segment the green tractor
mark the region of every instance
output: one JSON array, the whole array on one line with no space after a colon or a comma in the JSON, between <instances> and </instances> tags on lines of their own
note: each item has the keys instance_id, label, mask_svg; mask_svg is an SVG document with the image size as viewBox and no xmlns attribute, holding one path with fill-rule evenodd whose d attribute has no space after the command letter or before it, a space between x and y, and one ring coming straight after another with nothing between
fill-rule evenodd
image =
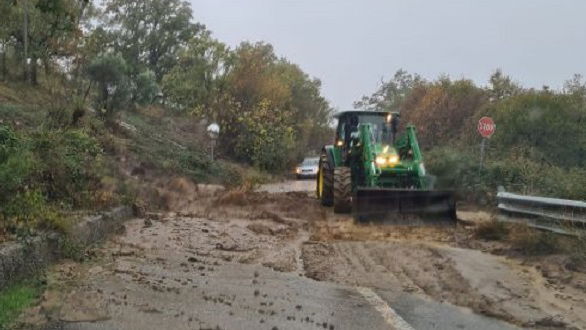
<instances>
[{"instance_id":1,"label":"green tractor","mask_svg":"<svg viewBox=\"0 0 586 330\"><path fill-rule=\"evenodd\" d=\"M417 225L422 223L456 223L455 199L453 192L433 190L433 177L427 175L413 125L408 125L402 134L398 134L400 113L371 111L345 111L336 116L338 123L334 145L325 146L320 157L317 181L317 194L323 206L333 206L336 213L353 213L355 220L359 222L388 222L396 224Z\"/></svg>"}]
</instances>

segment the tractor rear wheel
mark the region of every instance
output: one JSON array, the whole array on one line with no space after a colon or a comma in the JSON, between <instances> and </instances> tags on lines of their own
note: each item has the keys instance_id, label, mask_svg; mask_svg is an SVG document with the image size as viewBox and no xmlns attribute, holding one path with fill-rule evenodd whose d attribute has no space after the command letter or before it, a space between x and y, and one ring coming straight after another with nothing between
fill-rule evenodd
<instances>
[{"instance_id":1,"label":"tractor rear wheel","mask_svg":"<svg viewBox=\"0 0 586 330\"><path fill-rule=\"evenodd\" d=\"M332 206L334 198L333 193L333 187L334 183L333 174L333 165L329 161L327 156L324 152L320 157L317 179L317 183L316 187L317 195L321 202L322 206Z\"/></svg>"},{"instance_id":2,"label":"tractor rear wheel","mask_svg":"<svg viewBox=\"0 0 586 330\"><path fill-rule=\"evenodd\" d=\"M352 186L351 169L347 167L339 167L334 170L334 212L339 213L347 213L351 212L352 208Z\"/></svg>"}]
</instances>

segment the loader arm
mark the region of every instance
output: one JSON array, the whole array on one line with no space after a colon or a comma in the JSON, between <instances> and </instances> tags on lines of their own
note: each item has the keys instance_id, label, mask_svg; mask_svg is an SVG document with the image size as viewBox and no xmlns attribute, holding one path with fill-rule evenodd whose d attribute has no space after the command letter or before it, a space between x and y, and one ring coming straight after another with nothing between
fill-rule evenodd
<instances>
[{"instance_id":1,"label":"loader arm","mask_svg":"<svg viewBox=\"0 0 586 330\"><path fill-rule=\"evenodd\" d=\"M408 125L404 134L399 137L394 145L402 156L407 155L410 153L411 161L415 171L417 172L417 177L419 182L418 187L421 189L429 189L429 183L426 179L426 173L425 169L423 165L424 164L423 157L421 152L416 134L416 128L412 125Z\"/></svg>"},{"instance_id":2,"label":"loader arm","mask_svg":"<svg viewBox=\"0 0 586 330\"><path fill-rule=\"evenodd\" d=\"M361 158L362 168L364 172L364 186L373 187L377 186L378 182L377 178L380 174L380 170L375 166L376 146L373 142L372 132L370 124L364 124L359 126L359 141L357 146L362 157Z\"/></svg>"}]
</instances>

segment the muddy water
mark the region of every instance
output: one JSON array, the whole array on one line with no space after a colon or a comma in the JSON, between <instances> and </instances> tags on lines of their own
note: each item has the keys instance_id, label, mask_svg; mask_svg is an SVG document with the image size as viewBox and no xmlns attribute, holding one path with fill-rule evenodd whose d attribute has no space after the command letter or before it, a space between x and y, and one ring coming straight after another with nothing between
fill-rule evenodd
<instances>
[{"instance_id":1,"label":"muddy water","mask_svg":"<svg viewBox=\"0 0 586 330\"><path fill-rule=\"evenodd\" d=\"M314 192L316 189L316 184L315 180L293 180L276 183L266 184L259 187L258 191L263 192L275 193L292 192Z\"/></svg>"},{"instance_id":2,"label":"muddy water","mask_svg":"<svg viewBox=\"0 0 586 330\"><path fill-rule=\"evenodd\" d=\"M206 189L197 189L197 196L177 195L173 212L154 213L127 223L124 232L87 254L91 257L83 264L69 262L56 265L49 274L49 287L40 304L26 313L22 320L21 328L74 329L301 329L314 328L337 329L506 329L518 326L541 328L571 327L586 328L586 294L578 289L551 284L535 267L480 251L460 247L471 244L469 232L464 228L405 228L355 225L350 217L335 214L319 205L312 196L313 181L295 181L264 186L257 192L239 191L206 193Z\"/></svg>"}]
</instances>

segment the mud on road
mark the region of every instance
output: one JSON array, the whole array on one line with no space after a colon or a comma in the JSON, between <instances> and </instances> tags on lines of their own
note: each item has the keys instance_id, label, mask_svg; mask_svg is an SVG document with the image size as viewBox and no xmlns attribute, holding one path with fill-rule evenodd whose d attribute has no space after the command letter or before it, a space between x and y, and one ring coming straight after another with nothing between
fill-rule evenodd
<instances>
[{"instance_id":1,"label":"mud on road","mask_svg":"<svg viewBox=\"0 0 586 330\"><path fill-rule=\"evenodd\" d=\"M416 328L513 328L517 326L533 328L586 328L586 275L568 270L561 264L510 258L493 254L504 247L479 241L472 237L472 228L420 228L355 225L349 216L332 214L331 209L322 208L307 189L311 184L295 186L298 191L276 193L273 187L260 191L225 191L217 187L181 185L169 212L149 213L126 224L125 231L89 253L90 258L83 263L63 262L49 271L49 287L40 304L21 317L21 328L74 329L273 329L313 328L340 329L367 328L373 329L400 328L366 300L360 288L370 289ZM418 314L417 308L408 306L408 301L439 311L446 306L453 309L444 319Z\"/></svg>"}]
</instances>

